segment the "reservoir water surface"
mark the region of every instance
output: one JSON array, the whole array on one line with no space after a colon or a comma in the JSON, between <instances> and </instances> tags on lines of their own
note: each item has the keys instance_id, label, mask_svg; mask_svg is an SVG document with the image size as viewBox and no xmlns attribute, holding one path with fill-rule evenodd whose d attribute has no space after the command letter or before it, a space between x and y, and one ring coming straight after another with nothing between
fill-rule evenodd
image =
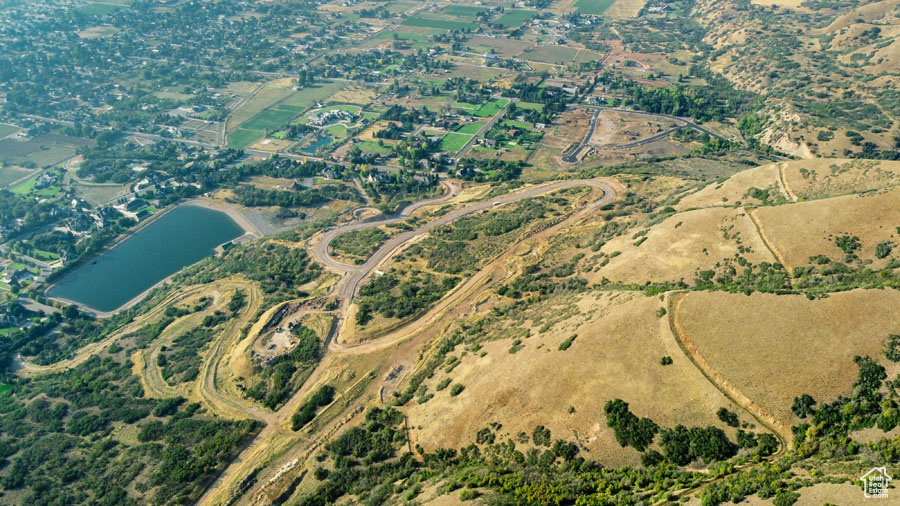
<instances>
[{"instance_id":1,"label":"reservoir water surface","mask_svg":"<svg viewBox=\"0 0 900 506\"><path fill-rule=\"evenodd\" d=\"M152 286L186 266L190 265L214 253L216 247L243 235L243 229L225 213L207 208L191 205L184 205L175 208L151 223L121 243L65 276L47 292L49 296L71 300L99 311L113 311L133 299Z\"/></svg>"}]
</instances>

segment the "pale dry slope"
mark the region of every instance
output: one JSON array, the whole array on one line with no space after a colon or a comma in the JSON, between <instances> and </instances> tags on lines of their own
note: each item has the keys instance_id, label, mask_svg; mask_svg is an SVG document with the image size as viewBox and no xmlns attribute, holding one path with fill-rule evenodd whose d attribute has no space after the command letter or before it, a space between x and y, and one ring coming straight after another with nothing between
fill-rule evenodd
<instances>
[{"instance_id":1,"label":"pale dry slope","mask_svg":"<svg viewBox=\"0 0 900 506\"><path fill-rule=\"evenodd\" d=\"M754 203L759 202L746 196L748 189L752 187L764 189L776 184L778 180L778 164L775 163L749 169L735 174L723 182L710 184L695 193L685 197L674 207L679 210L717 206L728 206L733 205L737 202L748 203Z\"/></svg>"},{"instance_id":2,"label":"pale dry slope","mask_svg":"<svg viewBox=\"0 0 900 506\"><path fill-rule=\"evenodd\" d=\"M802 200L807 200L830 197L885 188L900 185L900 161L856 160L834 159L818 159L784 163L783 179L789 190Z\"/></svg>"},{"instance_id":3,"label":"pale dry slope","mask_svg":"<svg viewBox=\"0 0 900 506\"><path fill-rule=\"evenodd\" d=\"M794 267L808 265L810 256L822 254L838 260L844 255L837 246L834 238L846 234L859 237L861 243L860 258L874 261L869 267L876 269L883 267L890 257L879 260L874 257L877 243L885 241L900 242L897 229L900 224L900 187L863 195L850 195L778 206L762 207L754 211L766 236L784 260L789 273Z\"/></svg>"},{"instance_id":4,"label":"pale dry slope","mask_svg":"<svg viewBox=\"0 0 900 506\"><path fill-rule=\"evenodd\" d=\"M618 251L618 255L612 257L607 265L584 276L591 283L600 282L604 277L614 282L642 284L647 281L678 281L693 282L696 270L713 269L716 263L739 254L752 263L775 262L774 258L759 237L752 222L743 209L714 207L677 213L649 229L644 242L634 246L642 237L634 238L637 228L609 241L600 250L610 256ZM749 252L740 253L740 246L751 248Z\"/></svg>"},{"instance_id":5,"label":"pale dry slope","mask_svg":"<svg viewBox=\"0 0 900 506\"><path fill-rule=\"evenodd\" d=\"M707 362L732 385L784 424L791 425L801 422L790 411L794 397L806 392L820 402L829 401L842 394L850 395L858 370L852 359L857 355L882 359L882 341L888 334L897 332L900 319L900 292L892 289L879 290L856 290L831 294L827 299L811 300L802 295L777 295L757 293L750 296L717 292L692 292L685 294L674 316L676 323Z\"/></svg>"},{"instance_id":6,"label":"pale dry slope","mask_svg":"<svg viewBox=\"0 0 900 506\"><path fill-rule=\"evenodd\" d=\"M542 333L533 328L531 338L523 340L524 348L511 355L508 350L512 344L510 338L484 344L485 356L471 352L462 357L462 363L448 374L442 368L426 384L435 397L420 406L414 400L406 411L417 442L430 451L438 447L460 447L473 442L476 432L492 422L503 423L499 440L523 431L530 435L535 426L542 424L549 428L554 438L577 439L589 452L585 456L609 465L639 464L639 453L631 448L621 448L606 424L603 406L609 400L621 398L630 404L630 409L639 416L648 416L664 428L678 424L723 426L714 413L722 406L741 412L699 372L681 351L670 332L667 318L656 315L664 303L657 297L646 297L636 292L597 292L582 295L577 302L578 314ZM446 377L466 387L457 397L450 396L449 387L437 392L435 386ZM567 351L559 351L559 344L573 334L578 336ZM659 365L662 356L672 356L674 363L668 366ZM555 308L541 307L547 314ZM742 419L752 421L743 412Z\"/></svg>"}]
</instances>

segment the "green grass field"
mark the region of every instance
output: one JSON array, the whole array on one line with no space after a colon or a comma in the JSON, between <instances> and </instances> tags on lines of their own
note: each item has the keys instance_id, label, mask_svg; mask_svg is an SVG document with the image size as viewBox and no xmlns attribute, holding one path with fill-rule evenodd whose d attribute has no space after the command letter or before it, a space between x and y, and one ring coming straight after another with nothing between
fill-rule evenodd
<instances>
[{"instance_id":1,"label":"green grass field","mask_svg":"<svg viewBox=\"0 0 900 506\"><path fill-rule=\"evenodd\" d=\"M543 111L544 105L539 103L522 102L518 102L516 105L519 109Z\"/></svg>"},{"instance_id":2,"label":"green grass field","mask_svg":"<svg viewBox=\"0 0 900 506\"><path fill-rule=\"evenodd\" d=\"M526 129L527 130L533 129L533 125L529 122L513 120L502 120L501 126L508 128Z\"/></svg>"},{"instance_id":3,"label":"green grass field","mask_svg":"<svg viewBox=\"0 0 900 506\"><path fill-rule=\"evenodd\" d=\"M360 142L355 145L363 151L371 153L382 154L388 154L391 150L389 145L382 146L375 142L369 141Z\"/></svg>"},{"instance_id":4,"label":"green grass field","mask_svg":"<svg viewBox=\"0 0 900 506\"><path fill-rule=\"evenodd\" d=\"M35 184L37 180L38 176L34 176L10 188L11 192L18 195L32 195L44 197L48 197L55 196L60 190L59 186L54 185L37 190L35 188Z\"/></svg>"},{"instance_id":5,"label":"green grass field","mask_svg":"<svg viewBox=\"0 0 900 506\"><path fill-rule=\"evenodd\" d=\"M531 10L510 10L494 22L508 28L516 28L535 17L538 12Z\"/></svg>"},{"instance_id":6,"label":"green grass field","mask_svg":"<svg viewBox=\"0 0 900 506\"><path fill-rule=\"evenodd\" d=\"M469 134L474 134L478 133L485 124L484 122L475 122L467 124L461 126L456 129L456 132L460 133Z\"/></svg>"},{"instance_id":7,"label":"green grass field","mask_svg":"<svg viewBox=\"0 0 900 506\"><path fill-rule=\"evenodd\" d=\"M28 255L34 258L45 262L49 262L54 261L59 259L59 255L55 253L41 250L37 249L31 249L28 253Z\"/></svg>"},{"instance_id":8,"label":"green grass field","mask_svg":"<svg viewBox=\"0 0 900 506\"><path fill-rule=\"evenodd\" d=\"M447 30L460 30L467 29L474 30L480 25L475 23L430 18L421 16L416 16L404 20L401 25L430 28L435 28Z\"/></svg>"},{"instance_id":9,"label":"green grass field","mask_svg":"<svg viewBox=\"0 0 900 506\"><path fill-rule=\"evenodd\" d=\"M476 110L479 106L474 104L463 102L456 102L453 104L453 108L454 107L467 110Z\"/></svg>"},{"instance_id":10,"label":"green grass field","mask_svg":"<svg viewBox=\"0 0 900 506\"><path fill-rule=\"evenodd\" d=\"M462 149L474 136L472 134L468 134L451 132L446 134L441 140L440 148L444 151L447 151L452 153L456 153Z\"/></svg>"},{"instance_id":11,"label":"green grass field","mask_svg":"<svg viewBox=\"0 0 900 506\"><path fill-rule=\"evenodd\" d=\"M330 135L336 139L340 139L346 137L348 131L346 126L342 124L336 124L330 126L326 128Z\"/></svg>"},{"instance_id":12,"label":"green grass field","mask_svg":"<svg viewBox=\"0 0 900 506\"><path fill-rule=\"evenodd\" d=\"M476 116L485 118L494 116L496 114L509 103L509 100L504 98L497 99L493 99L483 104L476 110L472 113Z\"/></svg>"},{"instance_id":13,"label":"green grass field","mask_svg":"<svg viewBox=\"0 0 900 506\"><path fill-rule=\"evenodd\" d=\"M302 89L293 93L276 105L278 109L290 110L298 112L304 111L318 102L323 101L335 93L346 87L348 83L327 81L329 82L320 82Z\"/></svg>"},{"instance_id":14,"label":"green grass field","mask_svg":"<svg viewBox=\"0 0 900 506\"><path fill-rule=\"evenodd\" d=\"M572 48L557 46L536 46L538 47L529 48L522 53L522 58L528 60L546 63L557 64L564 64L572 61L578 51Z\"/></svg>"},{"instance_id":15,"label":"green grass field","mask_svg":"<svg viewBox=\"0 0 900 506\"><path fill-rule=\"evenodd\" d=\"M487 9L481 7L457 5L452 5L445 8L442 13L456 17L472 19L480 12L487 10Z\"/></svg>"},{"instance_id":16,"label":"green grass field","mask_svg":"<svg viewBox=\"0 0 900 506\"><path fill-rule=\"evenodd\" d=\"M264 137L264 132L240 128L229 134L228 139L228 146L237 149L242 149L258 141Z\"/></svg>"},{"instance_id":17,"label":"green grass field","mask_svg":"<svg viewBox=\"0 0 900 506\"><path fill-rule=\"evenodd\" d=\"M265 131L269 130L273 130L283 125L292 119L296 113L289 110L284 110L277 108L271 108L263 111L241 125L241 129Z\"/></svg>"},{"instance_id":18,"label":"green grass field","mask_svg":"<svg viewBox=\"0 0 900 506\"><path fill-rule=\"evenodd\" d=\"M613 4L615 0L578 0L575 4L576 10L579 14L598 15L602 14Z\"/></svg>"},{"instance_id":19,"label":"green grass field","mask_svg":"<svg viewBox=\"0 0 900 506\"><path fill-rule=\"evenodd\" d=\"M21 129L16 126L3 123L0 123L0 138L3 138L16 132Z\"/></svg>"}]
</instances>

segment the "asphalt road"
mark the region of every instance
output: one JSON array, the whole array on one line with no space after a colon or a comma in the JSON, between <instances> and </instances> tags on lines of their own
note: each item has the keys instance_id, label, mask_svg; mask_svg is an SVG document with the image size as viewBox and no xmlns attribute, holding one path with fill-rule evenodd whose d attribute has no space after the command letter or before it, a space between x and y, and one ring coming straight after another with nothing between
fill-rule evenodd
<instances>
[{"instance_id":1,"label":"asphalt road","mask_svg":"<svg viewBox=\"0 0 900 506\"><path fill-rule=\"evenodd\" d=\"M314 247L313 253L316 260L334 270L348 274L340 284L338 290L339 295L346 304L352 300L363 280L386 258L407 241L468 215L493 207L533 197L562 188L584 185L596 187L603 191L603 196L588 206L594 208L615 201L616 194L612 187L595 180L576 179L555 182L530 188L491 200L474 203L446 214L414 230L403 232L390 238L362 265L354 265L341 262L331 257L328 251L329 244L337 237L349 231L375 227L399 221L421 206L444 202L452 198L458 193L452 189L442 197L419 202L404 209L399 217L383 220L355 223L334 229L326 233Z\"/></svg>"},{"instance_id":2,"label":"asphalt road","mask_svg":"<svg viewBox=\"0 0 900 506\"><path fill-rule=\"evenodd\" d=\"M578 160L578 155L584 147L588 145L595 129L597 121L599 117L600 110L596 110L590 121L589 127L587 132L579 145L568 154L562 157L562 161L568 163L576 163Z\"/></svg>"}]
</instances>

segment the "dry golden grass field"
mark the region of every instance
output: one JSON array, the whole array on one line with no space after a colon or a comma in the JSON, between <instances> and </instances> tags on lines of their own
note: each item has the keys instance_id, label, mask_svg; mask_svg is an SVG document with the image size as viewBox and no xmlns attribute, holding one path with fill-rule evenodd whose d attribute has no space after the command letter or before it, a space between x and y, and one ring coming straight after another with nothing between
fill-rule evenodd
<instances>
[{"instance_id":1,"label":"dry golden grass field","mask_svg":"<svg viewBox=\"0 0 900 506\"><path fill-rule=\"evenodd\" d=\"M616 0L613 4L604 11L604 16L615 18L625 18L636 17L646 3L646 0Z\"/></svg>"},{"instance_id":2,"label":"dry golden grass field","mask_svg":"<svg viewBox=\"0 0 900 506\"><path fill-rule=\"evenodd\" d=\"M624 399L638 416L648 416L663 427L679 424L724 426L714 414L721 406L740 411L704 377L681 352L670 333L667 319L656 314L663 303L659 297L649 297L633 292L595 292L581 296L553 298L525 311L523 326L518 332L530 330L516 353L510 355L511 339L502 339L487 343L478 351L452 353L462 361L448 373L444 367L425 383L434 397L423 404L411 403L407 412L415 440L429 450L439 447L458 447L473 442L476 432L494 421L503 424L499 438L514 437L521 431L530 434L536 425L542 424L551 430L554 438L576 439L589 451L588 456L607 465L638 464L640 455L632 448L622 449L606 425L603 405L614 398ZM548 329L539 328L535 320L559 312L573 313ZM450 386L438 391L437 386L448 377L465 388L455 397L450 395ZM578 335L567 350L559 351L560 344L572 335ZM674 363L668 366L659 365L662 356L672 356Z\"/></svg>"},{"instance_id":3,"label":"dry golden grass field","mask_svg":"<svg viewBox=\"0 0 900 506\"><path fill-rule=\"evenodd\" d=\"M717 206L724 206L733 205L737 202L750 203L758 203L758 200L751 199L746 196L747 190L751 187L765 189L777 184L778 178L778 169L777 164L769 164L740 172L719 183L712 183L693 194L685 197L674 207L679 210Z\"/></svg>"},{"instance_id":4,"label":"dry golden grass field","mask_svg":"<svg viewBox=\"0 0 900 506\"><path fill-rule=\"evenodd\" d=\"M900 310L900 292L890 289L880 290L857 290L835 293L824 299L810 300L801 295L777 295L758 293L749 296L716 292L689 292L675 305L674 322L708 364L738 390L786 425L800 422L790 411L794 397L806 392L821 402L851 393L858 371L852 357L867 355L884 363L882 341L891 333L896 333ZM895 376L897 367L889 367L889 376Z\"/></svg>"},{"instance_id":5,"label":"dry golden grass field","mask_svg":"<svg viewBox=\"0 0 900 506\"><path fill-rule=\"evenodd\" d=\"M900 242L897 228L900 224L900 187L863 195L850 195L778 206L762 207L753 211L760 223L763 232L777 253L784 261L789 272L795 267L808 264L811 256L822 254L837 259L845 255L835 242L836 237L846 234L860 237L861 248L857 253L860 258L875 262L869 266L876 269L883 267L890 257L878 261L875 257L875 250L878 243L884 241Z\"/></svg>"},{"instance_id":6,"label":"dry golden grass field","mask_svg":"<svg viewBox=\"0 0 900 506\"><path fill-rule=\"evenodd\" d=\"M706 208L678 213L655 225L644 236L634 237L641 229L635 228L607 242L601 249L610 259L607 265L586 276L589 282L599 282L604 277L615 282L642 284L647 281L678 281L693 282L695 271L712 269L715 264L726 258L732 258L739 253L740 246L748 247L752 250L741 255L754 264L775 261L755 230L754 225L742 208Z\"/></svg>"},{"instance_id":7,"label":"dry golden grass field","mask_svg":"<svg viewBox=\"0 0 900 506\"><path fill-rule=\"evenodd\" d=\"M890 187L900 184L900 161L857 160L825 159L815 160L794 161L782 164L782 176L786 187L791 194L802 200L821 198Z\"/></svg>"}]
</instances>

